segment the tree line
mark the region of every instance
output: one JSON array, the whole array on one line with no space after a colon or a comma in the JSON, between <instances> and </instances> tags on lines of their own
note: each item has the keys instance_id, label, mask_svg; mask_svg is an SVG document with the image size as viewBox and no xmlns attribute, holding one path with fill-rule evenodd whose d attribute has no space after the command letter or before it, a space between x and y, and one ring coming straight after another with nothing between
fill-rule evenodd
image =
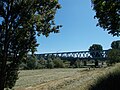
<instances>
[{"instance_id":1,"label":"tree line","mask_svg":"<svg viewBox=\"0 0 120 90\"><path fill-rule=\"evenodd\" d=\"M39 58L35 56L34 57L28 56L20 65L20 69L28 70L35 69L40 69L51 68L49 69L56 68L78 68L88 66L90 66L86 64L89 63L87 64L92 63L91 67L92 66L96 67L99 66L99 62L103 63L102 62L102 61L103 61L107 63L105 64L110 65L120 62L120 40L116 40L118 41L113 41L111 44L111 49L109 49L107 53L107 57L106 60L104 60L100 61L102 60L97 59L93 60L95 59L89 61L89 58L85 60L82 60L78 58L65 58L53 56L52 55L47 57L46 58L41 56L40 58ZM100 58L98 57L102 58L103 57L102 53L103 49L102 45L98 44L94 44L89 47L90 54L93 58L97 58L95 57Z\"/></svg>"}]
</instances>

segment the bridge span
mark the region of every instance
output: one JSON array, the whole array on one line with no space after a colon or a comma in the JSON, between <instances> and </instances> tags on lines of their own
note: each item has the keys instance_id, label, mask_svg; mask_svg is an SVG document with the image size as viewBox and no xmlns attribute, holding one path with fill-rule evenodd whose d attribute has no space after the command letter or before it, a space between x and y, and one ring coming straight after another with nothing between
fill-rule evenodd
<instances>
[{"instance_id":1,"label":"bridge span","mask_svg":"<svg viewBox=\"0 0 120 90\"><path fill-rule=\"evenodd\" d=\"M72 58L85 59L107 59L108 50L105 50L101 51L81 51L69 52L65 52L51 53L47 53L39 54L35 54L36 57L39 58L41 57L46 58L51 56L65 58Z\"/></svg>"}]
</instances>

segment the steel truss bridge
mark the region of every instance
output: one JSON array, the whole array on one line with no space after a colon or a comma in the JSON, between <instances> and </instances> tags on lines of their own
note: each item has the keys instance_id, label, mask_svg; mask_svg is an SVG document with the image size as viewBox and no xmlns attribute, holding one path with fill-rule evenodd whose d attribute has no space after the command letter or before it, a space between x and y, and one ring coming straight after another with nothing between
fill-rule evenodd
<instances>
[{"instance_id":1,"label":"steel truss bridge","mask_svg":"<svg viewBox=\"0 0 120 90\"><path fill-rule=\"evenodd\" d=\"M108 50L105 50L101 51L90 51L92 52L88 51L83 51L69 52L65 52L53 53L49 53L39 54L35 54L36 57L39 58L41 57L46 58L53 56L55 57L66 58L72 58L85 59L103 59L101 60L107 59Z\"/></svg>"}]
</instances>

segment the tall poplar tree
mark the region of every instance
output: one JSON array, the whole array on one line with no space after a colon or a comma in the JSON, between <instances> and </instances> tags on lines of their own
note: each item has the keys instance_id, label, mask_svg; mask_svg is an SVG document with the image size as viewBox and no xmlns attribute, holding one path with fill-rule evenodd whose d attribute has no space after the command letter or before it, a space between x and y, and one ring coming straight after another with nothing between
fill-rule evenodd
<instances>
[{"instance_id":1,"label":"tall poplar tree","mask_svg":"<svg viewBox=\"0 0 120 90\"><path fill-rule=\"evenodd\" d=\"M36 38L37 34L39 37L41 34L47 36L52 32L57 33L59 30L60 25L55 25L54 19L57 9L61 8L60 7L60 3L59 5L58 0L0 0L0 42L0 90L4 90L4 88L12 88L15 84L16 80L18 77L19 64L20 64L22 59L26 59L24 58L26 57L28 52L30 52L34 53L35 49L36 51L36 46L38 46Z\"/></svg>"}]
</instances>

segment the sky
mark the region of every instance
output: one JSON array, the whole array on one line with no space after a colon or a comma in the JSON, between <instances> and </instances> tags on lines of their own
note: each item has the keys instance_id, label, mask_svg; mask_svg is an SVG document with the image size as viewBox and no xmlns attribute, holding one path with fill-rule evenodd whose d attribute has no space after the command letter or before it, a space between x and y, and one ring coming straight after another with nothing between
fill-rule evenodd
<instances>
[{"instance_id":1,"label":"sky","mask_svg":"<svg viewBox=\"0 0 120 90\"><path fill-rule=\"evenodd\" d=\"M62 7L61 9L57 11L55 18L55 21L57 25L61 25L64 27L60 28L60 33L55 34L51 33L47 38L44 36L37 37L38 44L40 44L37 49L37 52L35 53L47 53L54 52L52 53L63 52L80 51L87 51L92 44L98 44L102 45L104 50L111 48L110 46L111 46L112 41L119 40L120 38L120 37L113 37L112 35L108 34L108 32L103 30L102 28L98 27L96 27L97 21L97 19L94 19L95 11L92 10L91 4L91 0L59 0L59 4L60 3Z\"/></svg>"},{"instance_id":2,"label":"sky","mask_svg":"<svg viewBox=\"0 0 120 90\"><path fill-rule=\"evenodd\" d=\"M97 19L94 19L95 11L92 10L91 4L91 0L59 0L59 4L60 3L62 7L61 9L57 11L55 19L57 25L61 24L64 27L60 28L60 33L54 34L53 33L49 35L49 37L42 36L38 38L37 39L39 44L40 44L38 48L36 49L39 50L35 53L44 53L55 52L53 53L60 52L79 51L87 51L92 44L98 44L102 45L104 50L111 48L111 45L112 41L119 40L120 37L113 37L112 35L108 34L108 32L99 27L96 27L97 21Z\"/></svg>"}]
</instances>

